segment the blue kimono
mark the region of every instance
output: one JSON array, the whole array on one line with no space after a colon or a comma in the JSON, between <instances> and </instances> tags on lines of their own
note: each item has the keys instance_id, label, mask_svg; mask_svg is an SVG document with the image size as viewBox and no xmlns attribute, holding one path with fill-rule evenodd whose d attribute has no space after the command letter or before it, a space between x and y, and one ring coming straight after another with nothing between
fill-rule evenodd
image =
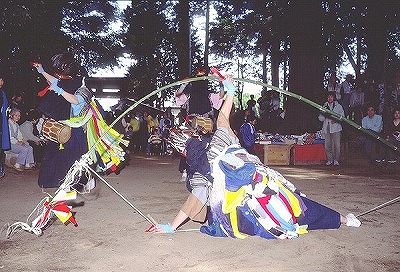
<instances>
[{"instance_id":1,"label":"blue kimono","mask_svg":"<svg viewBox=\"0 0 400 272\"><path fill-rule=\"evenodd\" d=\"M63 143L64 149L60 149L59 144L51 141L47 141L45 154L41 164L38 181L39 187L44 188L58 188L65 177L68 171L75 161L79 160L81 156L88 151L86 136L82 127L77 128L72 128L71 137L64 145ZM50 90L44 97L38 107L38 109L48 117L58 121L61 120L66 120L70 118L71 108L71 104L61 96ZM78 76L71 79L62 79L58 81L58 86L68 93L75 94L76 90L82 85L82 77Z\"/></svg>"},{"instance_id":2,"label":"blue kimono","mask_svg":"<svg viewBox=\"0 0 400 272\"><path fill-rule=\"evenodd\" d=\"M8 150L11 148L9 132L8 121L7 115L8 101L5 93L3 89L1 89L1 100L2 98L1 105L1 132L0 130L1 136L0 148L3 152L4 150Z\"/></svg>"}]
</instances>

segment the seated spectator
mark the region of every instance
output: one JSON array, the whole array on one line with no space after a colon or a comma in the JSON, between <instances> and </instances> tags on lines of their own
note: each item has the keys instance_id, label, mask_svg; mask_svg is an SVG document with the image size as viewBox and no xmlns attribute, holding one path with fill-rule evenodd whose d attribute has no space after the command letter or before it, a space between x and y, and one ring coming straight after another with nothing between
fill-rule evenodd
<instances>
[{"instance_id":1,"label":"seated spectator","mask_svg":"<svg viewBox=\"0 0 400 272\"><path fill-rule=\"evenodd\" d=\"M21 116L20 120L17 122L20 124L22 124L26 119L27 110L26 109L24 100L23 95L23 93L17 93L11 98L10 108L15 108L20 110Z\"/></svg>"},{"instance_id":2,"label":"seated spectator","mask_svg":"<svg viewBox=\"0 0 400 272\"><path fill-rule=\"evenodd\" d=\"M30 169L34 167L34 163L33 148L28 144L24 140L18 124L21 117L21 113L19 109L13 108L10 113L9 124L10 139L11 143L11 147L10 151L14 153L18 154L17 160L14 168L22 172L24 165L26 169Z\"/></svg>"},{"instance_id":3,"label":"seated spectator","mask_svg":"<svg viewBox=\"0 0 400 272\"><path fill-rule=\"evenodd\" d=\"M22 134L25 143L28 143L33 149L33 151L34 159L36 163L40 163L44 155L45 149L45 141L36 136L36 135L39 135L37 133L37 129L34 128L38 122L39 118L39 113L33 110L31 112L30 110L27 116L27 120L21 125L20 126L20 130ZM35 136L35 130L36 130L36 134Z\"/></svg>"},{"instance_id":4,"label":"seated spectator","mask_svg":"<svg viewBox=\"0 0 400 272\"><path fill-rule=\"evenodd\" d=\"M393 113L393 120L386 125L384 127L384 135L385 139L394 145L398 147L400 147L400 109L396 109ZM398 155L392 150L385 148L380 148L380 155L381 161L387 159L387 163L393 164L397 162L398 160Z\"/></svg>"},{"instance_id":5,"label":"seated spectator","mask_svg":"<svg viewBox=\"0 0 400 272\"><path fill-rule=\"evenodd\" d=\"M371 105L367 107L367 116L365 116L362 120L362 127L367 130L369 130L377 134L381 133L381 132L383 128L383 121L381 116L376 114L375 113L375 107ZM373 154L372 156L373 143L371 139L364 136L362 137L361 138L361 142L364 144L365 152L368 157L368 158L372 160ZM381 158L377 158L376 162L381 162Z\"/></svg>"},{"instance_id":6,"label":"seated spectator","mask_svg":"<svg viewBox=\"0 0 400 272\"><path fill-rule=\"evenodd\" d=\"M158 127L155 127L152 132L148 139L148 145L147 149L148 151L148 155L151 154L161 154L162 152L162 140L160 136L160 132Z\"/></svg>"},{"instance_id":7,"label":"seated spectator","mask_svg":"<svg viewBox=\"0 0 400 272\"><path fill-rule=\"evenodd\" d=\"M255 126L257 122L257 118L252 114L250 114L240 128L240 142L243 147L251 154L255 155L254 146L256 138L256 131Z\"/></svg>"}]
</instances>

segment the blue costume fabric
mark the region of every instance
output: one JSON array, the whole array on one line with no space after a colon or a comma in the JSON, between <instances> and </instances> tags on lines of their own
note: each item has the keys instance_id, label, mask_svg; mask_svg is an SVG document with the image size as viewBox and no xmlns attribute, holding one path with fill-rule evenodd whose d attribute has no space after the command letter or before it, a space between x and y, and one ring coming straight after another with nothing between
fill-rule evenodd
<instances>
[{"instance_id":1,"label":"blue costume fabric","mask_svg":"<svg viewBox=\"0 0 400 272\"><path fill-rule=\"evenodd\" d=\"M8 101L5 92L1 89L1 96L2 101L1 108L1 140L0 145L1 143L0 149L3 150L9 150L11 147L9 132L8 120L6 111L8 107Z\"/></svg>"},{"instance_id":2,"label":"blue costume fabric","mask_svg":"<svg viewBox=\"0 0 400 272\"><path fill-rule=\"evenodd\" d=\"M249 153L254 154L255 154L254 150L254 146L256 138L256 131L254 125L250 123L246 122L240 127L241 143L241 144Z\"/></svg>"},{"instance_id":3,"label":"blue costume fabric","mask_svg":"<svg viewBox=\"0 0 400 272\"><path fill-rule=\"evenodd\" d=\"M305 197L300 197L307 208L304 212L304 216L297 217L297 222L302 225L308 225L308 230L327 229L336 229L340 227L340 214L337 212L323 205L309 199Z\"/></svg>"},{"instance_id":4,"label":"blue costume fabric","mask_svg":"<svg viewBox=\"0 0 400 272\"><path fill-rule=\"evenodd\" d=\"M38 183L40 188L58 188L68 171L75 161L80 159L80 157L88 151L86 136L82 127L77 128L72 128L71 137L64 145L64 149L60 149L59 144L51 141L47 141L45 154L40 169ZM69 119L71 111L71 104L60 95L58 95L52 91L49 91L44 97L38 107L38 109L48 117L57 121ZM78 76L71 79L61 79L57 85L65 91L72 94L82 85L82 77Z\"/></svg>"}]
</instances>

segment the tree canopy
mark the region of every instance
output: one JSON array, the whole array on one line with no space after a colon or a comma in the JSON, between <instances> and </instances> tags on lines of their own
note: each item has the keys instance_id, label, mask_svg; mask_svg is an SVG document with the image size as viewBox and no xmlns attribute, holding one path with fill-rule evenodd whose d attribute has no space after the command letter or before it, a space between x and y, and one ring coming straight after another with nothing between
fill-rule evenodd
<instances>
[{"instance_id":1,"label":"tree canopy","mask_svg":"<svg viewBox=\"0 0 400 272\"><path fill-rule=\"evenodd\" d=\"M0 72L6 76L9 95L15 92L35 93L41 84L28 62L37 60L46 63L53 54L68 50L75 53L90 73L94 68L118 65L118 58L127 53L133 61L126 75L128 79L128 92L124 94L133 98L141 97L158 87L190 75L196 66L204 64L210 53L214 64L236 76L256 79L290 90L317 102L322 102L326 78L332 73L343 79L344 75L339 68L345 59L350 60L356 80L398 84L399 79L400 31L399 13L400 5L394 1L379 1L375 0L359 1L333 0L309 1L278 1L190 0L130 1L130 5L122 12L115 1L55 1L51 0L29 1L10 1L2 4L0 31L2 39L0 57ZM287 102L289 124L294 129L300 131L313 129L317 124L313 123L315 111L301 106L295 100ZM196 16L204 16L209 5L216 15L209 23L209 53L200 42L204 32L195 22ZM160 99L166 99L172 91L163 93ZM300 121L297 117L300 110L304 116Z\"/></svg>"}]
</instances>

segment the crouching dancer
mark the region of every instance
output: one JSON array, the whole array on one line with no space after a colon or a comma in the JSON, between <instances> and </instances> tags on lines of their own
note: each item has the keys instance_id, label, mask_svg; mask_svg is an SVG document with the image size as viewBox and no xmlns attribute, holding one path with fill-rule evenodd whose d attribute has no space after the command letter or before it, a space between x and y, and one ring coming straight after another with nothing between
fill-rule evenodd
<instances>
[{"instance_id":1,"label":"crouching dancer","mask_svg":"<svg viewBox=\"0 0 400 272\"><path fill-rule=\"evenodd\" d=\"M342 223L353 227L359 227L362 223L352 214L344 216L331 209L309 199L279 173L262 164L258 157L248 153L245 149L240 146L237 138L230 127L228 118L232 107L235 90L231 76L222 81L227 91L226 99L220 111L217 121L217 128L210 140L204 137L189 137L182 134L172 135L173 146L186 155L189 166L188 175L188 187L190 194L171 224L157 224L152 233L173 233L189 219L200 222L204 222L208 219L208 226L204 225L200 228L201 232L214 236L227 236L239 238L244 238L248 235L255 235L268 239L280 239L295 238L309 230L320 229L338 229Z\"/></svg>"}]
</instances>

